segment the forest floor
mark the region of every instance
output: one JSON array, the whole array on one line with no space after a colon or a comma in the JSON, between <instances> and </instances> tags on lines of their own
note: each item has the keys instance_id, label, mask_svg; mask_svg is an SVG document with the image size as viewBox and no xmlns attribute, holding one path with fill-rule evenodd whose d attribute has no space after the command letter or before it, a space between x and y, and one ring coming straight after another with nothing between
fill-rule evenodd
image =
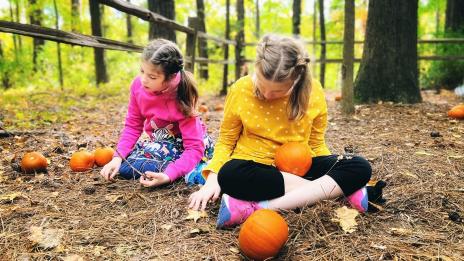
<instances>
[{"instance_id":1,"label":"forest floor","mask_svg":"<svg viewBox=\"0 0 464 261\"><path fill-rule=\"evenodd\" d=\"M121 180L106 182L99 175L100 167L81 173L72 173L69 167L70 155L80 147L92 150L100 146L114 146L123 123L126 110L126 99L119 98L103 104L85 109L74 109L75 116L63 122L56 121L31 131L14 130L14 136L0 138L0 260L243 260L238 245L238 228L231 230L215 230L218 204L212 204L207 210L208 216L197 221L187 220L187 197L199 187L188 187L182 181L160 188L153 189L140 187L138 182ZM343 153L345 147L350 147L370 161L373 167L373 179L387 181L383 196L388 200L378 212L361 215L356 218L357 228L353 233L345 233L333 219L336 209L345 205L341 200L328 200L303 209L297 213L292 211L282 212L289 225L289 239L276 260L464 260L464 121L451 120L445 115L448 109L460 101L448 91L439 95L423 91L424 102L416 105L381 104L357 106L355 116L345 117L340 114L340 104L334 101L335 93L329 92L327 96L329 107L329 125L326 140L333 154ZM17 171L18 161L24 153L32 150L41 151L50 161L47 174L26 175ZM222 111L213 111L215 104L223 102L223 97L210 97L202 99L211 109L206 122L213 137L217 137ZM7 124L9 113L4 111L3 119L6 129L13 131ZM36 110L30 103L26 110Z\"/></svg>"}]
</instances>

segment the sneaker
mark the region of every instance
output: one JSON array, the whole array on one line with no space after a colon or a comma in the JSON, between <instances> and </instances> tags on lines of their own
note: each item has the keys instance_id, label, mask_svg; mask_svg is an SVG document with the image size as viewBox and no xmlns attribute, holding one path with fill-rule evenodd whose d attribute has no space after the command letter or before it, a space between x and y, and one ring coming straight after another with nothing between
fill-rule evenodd
<instances>
[{"instance_id":1,"label":"sneaker","mask_svg":"<svg viewBox=\"0 0 464 261\"><path fill-rule=\"evenodd\" d=\"M347 199L351 206L356 209L360 212L363 213L367 212L368 208L368 197L366 187L364 187L360 189L354 192L354 193L347 197Z\"/></svg>"},{"instance_id":2,"label":"sneaker","mask_svg":"<svg viewBox=\"0 0 464 261\"><path fill-rule=\"evenodd\" d=\"M222 228L232 227L238 225L242 223L255 211L262 208L257 202L240 200L234 198L226 194L223 194L217 220L217 228L221 229Z\"/></svg>"},{"instance_id":3,"label":"sneaker","mask_svg":"<svg viewBox=\"0 0 464 261\"><path fill-rule=\"evenodd\" d=\"M205 162L202 162L198 164L197 165L192 171L185 175L185 181L187 185L193 185L197 184L204 185L206 181L203 176L202 173L203 168L207 165Z\"/></svg>"}]
</instances>

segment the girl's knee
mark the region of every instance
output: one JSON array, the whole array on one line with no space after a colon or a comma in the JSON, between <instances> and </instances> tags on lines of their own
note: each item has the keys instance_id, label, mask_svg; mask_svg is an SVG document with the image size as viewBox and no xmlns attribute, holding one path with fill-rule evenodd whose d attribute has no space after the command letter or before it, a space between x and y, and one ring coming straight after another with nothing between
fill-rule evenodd
<instances>
[{"instance_id":1,"label":"girl's knee","mask_svg":"<svg viewBox=\"0 0 464 261\"><path fill-rule=\"evenodd\" d=\"M362 181L366 184L370 179L372 175L372 169L371 165L365 158L357 156L352 159L356 161L356 165L357 171Z\"/></svg>"}]
</instances>

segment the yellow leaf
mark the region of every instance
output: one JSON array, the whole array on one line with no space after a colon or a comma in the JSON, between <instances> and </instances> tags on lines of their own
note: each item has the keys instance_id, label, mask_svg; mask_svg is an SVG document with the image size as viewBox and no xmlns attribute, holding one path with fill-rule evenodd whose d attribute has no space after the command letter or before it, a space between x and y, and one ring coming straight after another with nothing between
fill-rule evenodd
<instances>
[{"instance_id":1,"label":"yellow leaf","mask_svg":"<svg viewBox=\"0 0 464 261\"><path fill-rule=\"evenodd\" d=\"M412 233L412 231L408 229L402 228L390 228L390 229L392 233L392 234L396 235L400 235L404 236L407 235L411 235Z\"/></svg>"},{"instance_id":2,"label":"yellow leaf","mask_svg":"<svg viewBox=\"0 0 464 261\"><path fill-rule=\"evenodd\" d=\"M457 138L461 138L462 136L458 134L452 134L453 137Z\"/></svg>"},{"instance_id":3,"label":"yellow leaf","mask_svg":"<svg viewBox=\"0 0 464 261\"><path fill-rule=\"evenodd\" d=\"M53 248L59 245L60 245L61 239L64 233L64 230L60 229L43 229L43 227L32 226L29 228L31 235L27 238L30 240L34 243L45 249L48 249Z\"/></svg>"},{"instance_id":4,"label":"yellow leaf","mask_svg":"<svg viewBox=\"0 0 464 261\"><path fill-rule=\"evenodd\" d=\"M14 192L12 193L0 195L0 201L11 201L23 195L22 194L21 192Z\"/></svg>"},{"instance_id":5,"label":"yellow leaf","mask_svg":"<svg viewBox=\"0 0 464 261\"><path fill-rule=\"evenodd\" d=\"M166 230L170 230L172 227L172 225L164 224L160 226L162 227L161 228Z\"/></svg>"},{"instance_id":6,"label":"yellow leaf","mask_svg":"<svg viewBox=\"0 0 464 261\"><path fill-rule=\"evenodd\" d=\"M336 218L332 219L332 221L337 222L338 222L343 230L344 231L348 233L351 233L355 231L357 226L357 223L355 219L356 217L359 213L358 211L354 209L350 209L345 206L342 207L335 210L336 216Z\"/></svg>"},{"instance_id":7,"label":"yellow leaf","mask_svg":"<svg viewBox=\"0 0 464 261\"><path fill-rule=\"evenodd\" d=\"M464 158L464 156L462 155L450 155L447 157L456 159L460 159Z\"/></svg>"},{"instance_id":8,"label":"yellow leaf","mask_svg":"<svg viewBox=\"0 0 464 261\"><path fill-rule=\"evenodd\" d=\"M402 174L405 176L411 177L417 179L418 179L418 176L408 171L404 171Z\"/></svg>"},{"instance_id":9,"label":"yellow leaf","mask_svg":"<svg viewBox=\"0 0 464 261\"><path fill-rule=\"evenodd\" d=\"M416 151L415 154L418 155L433 156L434 156L434 154L423 151Z\"/></svg>"},{"instance_id":10,"label":"yellow leaf","mask_svg":"<svg viewBox=\"0 0 464 261\"><path fill-rule=\"evenodd\" d=\"M238 248L234 247L230 247L229 250L234 253L236 254L240 253L240 250Z\"/></svg>"},{"instance_id":11,"label":"yellow leaf","mask_svg":"<svg viewBox=\"0 0 464 261\"><path fill-rule=\"evenodd\" d=\"M84 258L83 257L76 254L73 254L69 255L63 258L63 261L84 261Z\"/></svg>"},{"instance_id":12,"label":"yellow leaf","mask_svg":"<svg viewBox=\"0 0 464 261\"><path fill-rule=\"evenodd\" d=\"M197 220L203 217L208 217L208 214L204 211L188 210L188 216L184 219L187 220L194 220L194 222L197 222Z\"/></svg>"}]
</instances>

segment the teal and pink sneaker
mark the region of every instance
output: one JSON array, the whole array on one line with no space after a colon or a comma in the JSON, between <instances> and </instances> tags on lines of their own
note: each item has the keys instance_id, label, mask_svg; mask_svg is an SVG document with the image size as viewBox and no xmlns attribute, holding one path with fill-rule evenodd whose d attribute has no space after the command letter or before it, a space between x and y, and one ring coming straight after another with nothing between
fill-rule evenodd
<instances>
[{"instance_id":1,"label":"teal and pink sneaker","mask_svg":"<svg viewBox=\"0 0 464 261\"><path fill-rule=\"evenodd\" d=\"M368 196L367 192L366 187L364 187L360 189L354 192L354 193L347 197L347 199L351 206L356 209L360 212L363 213L367 212L368 208Z\"/></svg>"},{"instance_id":2,"label":"teal and pink sneaker","mask_svg":"<svg viewBox=\"0 0 464 261\"><path fill-rule=\"evenodd\" d=\"M232 227L238 225L242 223L255 211L259 209L263 208L267 201L257 202L251 201L247 201L236 199L226 194L223 194L217 220L217 228L221 229L222 228Z\"/></svg>"}]
</instances>

